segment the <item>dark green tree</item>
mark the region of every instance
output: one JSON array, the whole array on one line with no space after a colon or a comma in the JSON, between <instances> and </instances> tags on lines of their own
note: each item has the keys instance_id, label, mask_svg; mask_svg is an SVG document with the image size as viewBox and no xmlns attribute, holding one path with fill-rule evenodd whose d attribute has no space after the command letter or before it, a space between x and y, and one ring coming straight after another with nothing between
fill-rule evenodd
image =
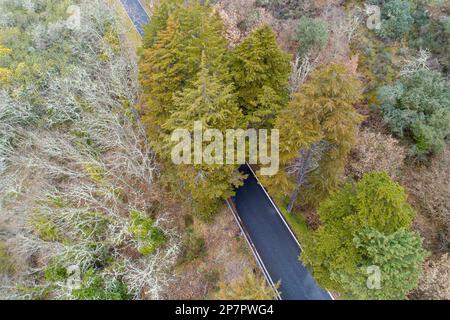
<instances>
[{"instance_id":1,"label":"dark green tree","mask_svg":"<svg viewBox=\"0 0 450 320\"><path fill-rule=\"evenodd\" d=\"M278 112L286 106L289 96L287 88L289 76L291 70L290 61L290 56L282 51L277 44L275 34L269 26L264 26L251 33L233 52L231 60L231 72L236 88L239 105L251 125L255 127L271 127L274 119Z\"/></svg>"},{"instance_id":2,"label":"dark green tree","mask_svg":"<svg viewBox=\"0 0 450 320\"><path fill-rule=\"evenodd\" d=\"M380 88L379 93L379 97L384 115L384 119L394 134L410 142L412 155L422 159L428 155L441 152L446 147L446 139L450 133L450 89L446 80L437 72L420 69L411 75L406 75L393 85Z\"/></svg>"}]
</instances>

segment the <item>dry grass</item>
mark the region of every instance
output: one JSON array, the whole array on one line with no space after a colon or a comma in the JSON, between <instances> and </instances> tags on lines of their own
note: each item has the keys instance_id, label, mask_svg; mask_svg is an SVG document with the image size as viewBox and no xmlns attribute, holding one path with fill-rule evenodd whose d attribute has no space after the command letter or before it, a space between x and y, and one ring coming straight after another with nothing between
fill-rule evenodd
<instances>
[{"instance_id":1,"label":"dry grass","mask_svg":"<svg viewBox=\"0 0 450 320\"><path fill-rule=\"evenodd\" d=\"M132 23L121 3L120 0L108 0L111 6L115 11L120 19L121 23L125 30L125 34L121 36L121 40L126 42L126 44L132 48L136 49L140 47L142 43L141 38L139 34Z\"/></svg>"},{"instance_id":2,"label":"dry grass","mask_svg":"<svg viewBox=\"0 0 450 320\"><path fill-rule=\"evenodd\" d=\"M172 299L184 299L195 300L209 298L216 290L219 281L230 282L243 276L247 269L252 269L259 273L260 272L245 242L235 221L228 209L224 207L212 223L207 224L197 221L192 225L193 233L204 240L205 251L201 256L194 260L183 263L176 268L176 279L166 292L166 297Z\"/></svg>"}]
</instances>

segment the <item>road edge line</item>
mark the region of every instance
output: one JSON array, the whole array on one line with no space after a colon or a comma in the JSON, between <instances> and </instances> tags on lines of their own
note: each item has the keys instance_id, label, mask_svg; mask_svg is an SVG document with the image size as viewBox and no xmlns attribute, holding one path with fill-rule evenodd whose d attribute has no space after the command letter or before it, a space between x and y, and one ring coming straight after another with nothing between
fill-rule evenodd
<instances>
[{"instance_id":1,"label":"road edge line","mask_svg":"<svg viewBox=\"0 0 450 320\"><path fill-rule=\"evenodd\" d=\"M303 251L302 247L299 241L293 232L291 228L287 222L277 206L263 185L260 181L255 172L248 162L246 162L247 167L249 168L255 178L274 208L282 220L292 236L298 245L301 250L302 251ZM325 289L327 293L328 293L332 300L335 300L334 296L333 296L329 290Z\"/></svg>"},{"instance_id":2,"label":"road edge line","mask_svg":"<svg viewBox=\"0 0 450 320\"><path fill-rule=\"evenodd\" d=\"M252 242L240 219L230 203L230 199L227 199L226 202L231 212L243 235L259 266L262 270L264 276L271 287L276 294L278 300L282 300L281 296L274 283L260 256L255 246Z\"/></svg>"}]
</instances>

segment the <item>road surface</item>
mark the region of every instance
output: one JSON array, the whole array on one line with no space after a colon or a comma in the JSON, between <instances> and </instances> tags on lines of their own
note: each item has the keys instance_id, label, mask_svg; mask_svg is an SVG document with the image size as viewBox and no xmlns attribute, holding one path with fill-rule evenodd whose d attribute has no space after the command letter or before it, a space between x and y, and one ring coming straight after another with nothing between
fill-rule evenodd
<instances>
[{"instance_id":1,"label":"road surface","mask_svg":"<svg viewBox=\"0 0 450 320\"><path fill-rule=\"evenodd\" d=\"M136 28L141 37L144 35L144 27L150 20L148 15L143 6L140 2L139 0L120 0L132 22Z\"/></svg>"},{"instance_id":2,"label":"road surface","mask_svg":"<svg viewBox=\"0 0 450 320\"><path fill-rule=\"evenodd\" d=\"M238 223L246 230L245 236L249 242L252 250L257 251L257 260L262 263L263 273L274 283L281 281L280 291L282 300L328 300L332 299L330 294L319 287L309 272L298 260L301 250L299 244L264 190L260 185L248 166L242 166L241 170L249 175L242 187L238 189L233 200L239 219ZM139 0L121 0L126 11L141 36L144 34L144 25L148 23L150 19Z\"/></svg>"},{"instance_id":3,"label":"road surface","mask_svg":"<svg viewBox=\"0 0 450 320\"><path fill-rule=\"evenodd\" d=\"M301 251L300 246L268 197L248 166L241 166L241 171L249 175L243 186L237 190L233 201L240 218L273 282L281 281L281 285L279 289L282 300L331 300L330 294L318 286L308 270L302 265L298 259Z\"/></svg>"}]
</instances>

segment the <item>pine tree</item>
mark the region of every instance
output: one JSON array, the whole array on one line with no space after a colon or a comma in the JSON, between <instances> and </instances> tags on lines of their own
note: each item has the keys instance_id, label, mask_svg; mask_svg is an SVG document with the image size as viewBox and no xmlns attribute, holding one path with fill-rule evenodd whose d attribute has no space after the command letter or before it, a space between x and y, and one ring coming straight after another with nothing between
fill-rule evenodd
<instances>
[{"instance_id":1,"label":"pine tree","mask_svg":"<svg viewBox=\"0 0 450 320\"><path fill-rule=\"evenodd\" d=\"M145 49L154 47L158 41L159 37L158 35L161 31L166 30L169 16L181 6L184 0L165 0L159 2L153 9L152 15L149 23L144 27L144 31L143 42L142 47Z\"/></svg>"},{"instance_id":2,"label":"pine tree","mask_svg":"<svg viewBox=\"0 0 450 320\"><path fill-rule=\"evenodd\" d=\"M290 63L290 56L282 51L277 45L275 34L269 26L264 26L251 33L233 52L230 66L238 97L238 101L239 105L247 117L250 124L255 127L271 127L276 114L287 104L289 98L287 88L289 75L291 70Z\"/></svg>"},{"instance_id":3,"label":"pine tree","mask_svg":"<svg viewBox=\"0 0 450 320\"><path fill-rule=\"evenodd\" d=\"M292 210L295 202L300 194L303 202L311 204L316 204L338 185L340 175L343 171L346 158L354 142L357 126L362 118L352 106L361 99L361 83L355 76L350 74L343 65L334 64L320 69L313 73L310 81L303 85L288 107L280 113L275 122L275 128L280 131L280 163L282 167L278 174L270 179L264 179L268 186L275 195L290 197L288 211Z\"/></svg>"},{"instance_id":4,"label":"pine tree","mask_svg":"<svg viewBox=\"0 0 450 320\"><path fill-rule=\"evenodd\" d=\"M144 121L148 127L149 136L155 150L160 156L163 145L161 143L170 132L164 132L162 126L174 110L174 104L173 97L195 79L199 71L202 53L204 51L212 68L219 78L227 82L230 78L227 66L227 53L226 40L223 35L223 26L219 16L213 12L210 6L202 5L196 0L185 5L176 7L167 20L166 29L159 31L155 45L143 50L140 63L140 79L144 94L141 106Z\"/></svg>"},{"instance_id":5,"label":"pine tree","mask_svg":"<svg viewBox=\"0 0 450 320\"><path fill-rule=\"evenodd\" d=\"M366 174L356 185L348 183L340 190L334 193L320 206L319 211L321 225L304 244L301 260L312 269L315 279L324 287L359 298L367 297L374 298L386 298L403 297L417 283L419 271L418 267L425 257L420 238L410 232L415 213L408 203L406 193L400 185L392 181L386 173L375 173ZM368 292L366 285L368 274L367 267L375 265L383 272L382 292ZM400 281L395 284L395 279Z\"/></svg>"},{"instance_id":6,"label":"pine tree","mask_svg":"<svg viewBox=\"0 0 450 320\"><path fill-rule=\"evenodd\" d=\"M140 63L140 81L144 94L141 106L141 111L143 114L143 120L148 128L148 134L156 152L159 153L161 146L157 143L162 134L161 127L168 118L173 108L173 98L174 94L182 89L186 71L186 66L183 54L185 48L181 40L182 36L179 30L179 24L174 18L170 17L167 23L167 29L159 33L159 39L154 48L148 48L143 51Z\"/></svg>"},{"instance_id":7,"label":"pine tree","mask_svg":"<svg viewBox=\"0 0 450 320\"><path fill-rule=\"evenodd\" d=\"M201 66L196 80L179 94L174 100L175 110L165 124L164 129L170 132L180 128L187 129L192 132L195 120L201 122L203 129L217 129L225 136L225 130L230 129L241 128L246 125L242 122L243 116L237 105L232 85L223 83L219 76L208 62L207 56L203 52ZM242 184L242 176L238 173L236 165L214 164L205 164L204 160L202 164L177 166L178 175L191 196L194 210L201 217L208 219L218 208L222 201L233 195L233 188ZM165 144L168 146L167 155L174 145L168 136ZM209 144L205 142L203 149ZM212 156L216 156L213 151Z\"/></svg>"}]
</instances>

